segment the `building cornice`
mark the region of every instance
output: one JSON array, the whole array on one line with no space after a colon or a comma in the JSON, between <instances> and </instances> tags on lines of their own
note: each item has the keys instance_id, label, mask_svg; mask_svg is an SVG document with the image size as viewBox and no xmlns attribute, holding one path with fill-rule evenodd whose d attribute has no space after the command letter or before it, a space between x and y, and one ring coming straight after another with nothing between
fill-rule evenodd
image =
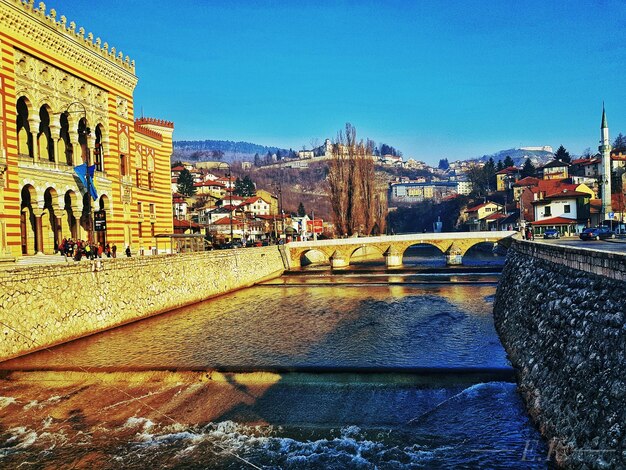
<instances>
[{"instance_id":1,"label":"building cornice","mask_svg":"<svg viewBox=\"0 0 626 470\"><path fill-rule=\"evenodd\" d=\"M50 54L70 64L80 64L81 69L88 71L96 78L102 78L120 86L131 94L137 83L137 78L135 74L135 63L107 43L89 33L85 37L85 29L81 27L77 31L75 22L68 23L65 16L60 16L60 21L56 20L57 14L53 8L47 15L45 3L40 2L38 8L34 8L34 0L26 2L19 0L0 0L0 22L3 26L3 30L9 35L24 44L33 46L37 49Z\"/></svg>"}]
</instances>

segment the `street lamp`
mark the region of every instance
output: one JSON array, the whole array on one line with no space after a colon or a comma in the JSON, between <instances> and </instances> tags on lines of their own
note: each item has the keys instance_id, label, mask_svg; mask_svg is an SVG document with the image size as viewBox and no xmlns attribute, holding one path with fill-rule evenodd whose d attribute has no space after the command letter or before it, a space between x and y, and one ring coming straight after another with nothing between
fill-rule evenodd
<instances>
[{"instance_id":1,"label":"street lamp","mask_svg":"<svg viewBox=\"0 0 626 470\"><path fill-rule=\"evenodd\" d=\"M79 137L79 144L83 150L82 158L84 166L84 182L86 190L88 205L88 236L89 242L93 242L93 206L91 202L91 197L95 201L97 198L95 191L92 191L92 175L90 174L89 159L89 149L87 139L91 132L90 128L87 126L86 107L80 102L76 101L69 104L63 114L67 115L74 113L82 113L82 117L79 121L79 125L77 130ZM76 165L75 170L80 179L82 170L77 169L82 165ZM83 109L73 110L70 109L76 105ZM83 121L84 126L81 126L81 121Z\"/></svg>"},{"instance_id":2,"label":"street lamp","mask_svg":"<svg viewBox=\"0 0 626 470\"><path fill-rule=\"evenodd\" d=\"M230 165L226 162L220 162L217 167L219 171L220 165L226 165L228 169L227 178L228 176L228 184L230 191L230 218L229 216L230 222L230 240L231 246L233 243L233 213L232 192L233 192L231 176L231 169Z\"/></svg>"},{"instance_id":3,"label":"street lamp","mask_svg":"<svg viewBox=\"0 0 626 470\"><path fill-rule=\"evenodd\" d=\"M282 185L280 181L276 183L272 183L272 186L277 189L278 195L278 202L279 206L278 211L281 218L281 235L285 235L285 227L284 214L282 198ZM276 232L276 228L275 226L275 230Z\"/></svg>"}]
</instances>

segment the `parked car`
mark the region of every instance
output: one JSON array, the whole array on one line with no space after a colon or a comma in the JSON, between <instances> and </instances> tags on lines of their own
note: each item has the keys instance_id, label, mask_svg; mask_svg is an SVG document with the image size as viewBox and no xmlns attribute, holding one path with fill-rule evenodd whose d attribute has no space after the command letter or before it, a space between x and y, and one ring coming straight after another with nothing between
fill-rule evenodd
<instances>
[{"instance_id":1,"label":"parked car","mask_svg":"<svg viewBox=\"0 0 626 470\"><path fill-rule=\"evenodd\" d=\"M589 228L584 230L579 236L581 240L593 240L610 239L615 238L615 233L608 228L604 227L596 227L594 228Z\"/></svg>"},{"instance_id":2,"label":"parked car","mask_svg":"<svg viewBox=\"0 0 626 470\"><path fill-rule=\"evenodd\" d=\"M546 229L543 235L544 240L545 239L556 239L560 238L561 234L560 233L557 229Z\"/></svg>"}]
</instances>

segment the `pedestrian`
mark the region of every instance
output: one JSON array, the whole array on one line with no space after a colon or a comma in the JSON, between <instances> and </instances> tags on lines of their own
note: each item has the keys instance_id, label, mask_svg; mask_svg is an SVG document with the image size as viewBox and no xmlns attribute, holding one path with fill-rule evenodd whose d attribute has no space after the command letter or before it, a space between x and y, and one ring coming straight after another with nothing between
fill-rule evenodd
<instances>
[{"instance_id":1,"label":"pedestrian","mask_svg":"<svg viewBox=\"0 0 626 470\"><path fill-rule=\"evenodd\" d=\"M97 256L98 258L102 258L102 256L104 249L101 242L99 242L97 248Z\"/></svg>"},{"instance_id":2,"label":"pedestrian","mask_svg":"<svg viewBox=\"0 0 626 470\"><path fill-rule=\"evenodd\" d=\"M116 258L117 247L115 243L114 242L111 248L112 257L115 258Z\"/></svg>"},{"instance_id":3,"label":"pedestrian","mask_svg":"<svg viewBox=\"0 0 626 470\"><path fill-rule=\"evenodd\" d=\"M131 251L130 246L127 246L125 252L127 257L131 257Z\"/></svg>"}]
</instances>

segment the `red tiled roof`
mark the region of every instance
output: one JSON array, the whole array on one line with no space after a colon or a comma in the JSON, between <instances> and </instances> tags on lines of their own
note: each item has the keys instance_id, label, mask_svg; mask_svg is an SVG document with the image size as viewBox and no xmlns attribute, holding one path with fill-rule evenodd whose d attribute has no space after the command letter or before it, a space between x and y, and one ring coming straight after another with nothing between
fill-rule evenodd
<instances>
[{"instance_id":1,"label":"red tiled roof","mask_svg":"<svg viewBox=\"0 0 626 470\"><path fill-rule=\"evenodd\" d=\"M517 181L513 186L519 187L523 187L537 185L540 180L539 179L534 177L528 176Z\"/></svg>"},{"instance_id":2,"label":"red tiled roof","mask_svg":"<svg viewBox=\"0 0 626 470\"><path fill-rule=\"evenodd\" d=\"M499 212L495 212L497 213L493 213L485 217L483 220L495 220L504 218L508 217L506 215Z\"/></svg>"},{"instance_id":3,"label":"red tiled roof","mask_svg":"<svg viewBox=\"0 0 626 470\"><path fill-rule=\"evenodd\" d=\"M232 225L236 225L240 222L235 218L231 218L227 216L222 218L221 218L214 222L213 221L213 225L230 225L232 219Z\"/></svg>"},{"instance_id":4,"label":"red tiled roof","mask_svg":"<svg viewBox=\"0 0 626 470\"><path fill-rule=\"evenodd\" d=\"M570 219L562 217L553 217L555 218L546 219L539 221L534 221L530 224L534 225L555 225L572 224L577 222L577 220L575 219Z\"/></svg>"},{"instance_id":5,"label":"red tiled roof","mask_svg":"<svg viewBox=\"0 0 626 470\"><path fill-rule=\"evenodd\" d=\"M495 202L489 201L488 202L480 204L480 205L472 207L473 208L468 208L465 212L469 213L470 212L475 212L484 207L490 204L494 204L498 206L501 206Z\"/></svg>"},{"instance_id":6,"label":"red tiled roof","mask_svg":"<svg viewBox=\"0 0 626 470\"><path fill-rule=\"evenodd\" d=\"M590 197L590 194L585 192L576 191L574 191L566 189L563 191L545 196L544 199L555 199L575 197Z\"/></svg>"},{"instance_id":7,"label":"red tiled roof","mask_svg":"<svg viewBox=\"0 0 626 470\"><path fill-rule=\"evenodd\" d=\"M504 168L504 169L497 172L496 174L509 174L518 172L519 170L518 168L514 166L509 166L511 167Z\"/></svg>"},{"instance_id":8,"label":"red tiled roof","mask_svg":"<svg viewBox=\"0 0 626 470\"><path fill-rule=\"evenodd\" d=\"M174 217L173 220L173 224L174 228L190 228L188 227L196 228L200 228L203 226L195 222L187 220L181 220Z\"/></svg>"},{"instance_id":9,"label":"red tiled roof","mask_svg":"<svg viewBox=\"0 0 626 470\"><path fill-rule=\"evenodd\" d=\"M177 166L172 168L171 167L171 171L181 171L185 169L185 167L180 165Z\"/></svg>"},{"instance_id":10,"label":"red tiled roof","mask_svg":"<svg viewBox=\"0 0 626 470\"><path fill-rule=\"evenodd\" d=\"M223 188L225 186L222 184L217 182L211 181L201 181L203 182L194 183L194 186L197 187L208 187L212 186L219 187Z\"/></svg>"},{"instance_id":11,"label":"red tiled roof","mask_svg":"<svg viewBox=\"0 0 626 470\"><path fill-rule=\"evenodd\" d=\"M535 188L531 188L531 191L536 192L543 192L547 194L553 194L558 193L565 189L569 191L575 191L578 186L574 184L568 183L561 179L556 179L552 180L539 180L537 185Z\"/></svg>"},{"instance_id":12,"label":"red tiled roof","mask_svg":"<svg viewBox=\"0 0 626 470\"><path fill-rule=\"evenodd\" d=\"M572 165L585 166L598 163L600 162L600 159L596 158L580 158L582 159L577 159L572 161L571 163Z\"/></svg>"}]
</instances>

